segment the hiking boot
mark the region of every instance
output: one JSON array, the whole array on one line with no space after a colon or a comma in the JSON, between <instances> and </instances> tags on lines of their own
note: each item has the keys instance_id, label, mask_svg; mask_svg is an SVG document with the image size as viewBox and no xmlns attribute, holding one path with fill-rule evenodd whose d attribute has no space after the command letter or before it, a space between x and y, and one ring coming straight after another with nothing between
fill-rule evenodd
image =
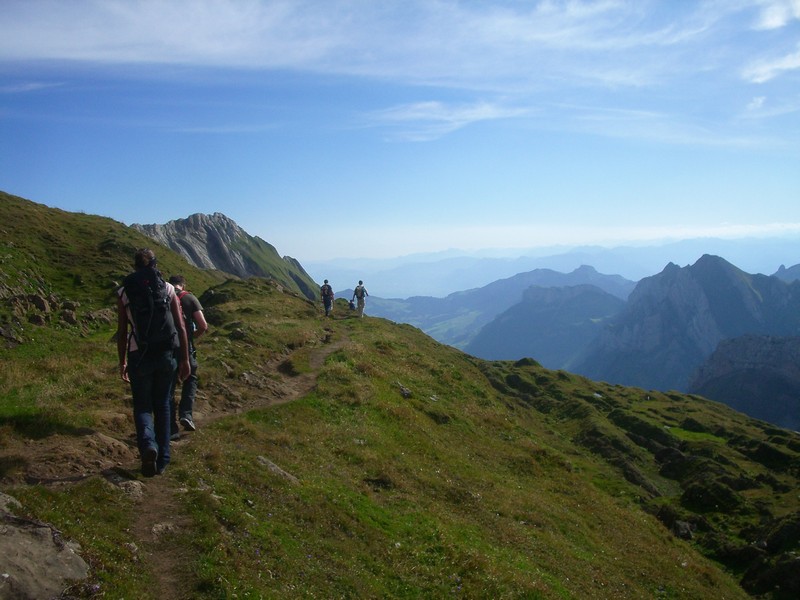
<instances>
[{"instance_id":1,"label":"hiking boot","mask_svg":"<svg viewBox=\"0 0 800 600\"><path fill-rule=\"evenodd\" d=\"M186 431L195 431L196 427L191 417L189 416L185 416L180 418L180 423Z\"/></svg>"},{"instance_id":2,"label":"hiking boot","mask_svg":"<svg viewBox=\"0 0 800 600\"><path fill-rule=\"evenodd\" d=\"M141 461L142 459L142 474L146 477L153 477L157 472L156 462L158 458L158 450L154 447L148 447L142 454Z\"/></svg>"}]
</instances>

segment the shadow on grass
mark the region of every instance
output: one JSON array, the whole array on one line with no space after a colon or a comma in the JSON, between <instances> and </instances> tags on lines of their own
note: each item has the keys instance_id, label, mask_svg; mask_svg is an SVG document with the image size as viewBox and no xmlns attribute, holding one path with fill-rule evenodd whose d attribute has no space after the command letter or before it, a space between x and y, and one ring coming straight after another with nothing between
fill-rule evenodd
<instances>
[{"instance_id":1,"label":"shadow on grass","mask_svg":"<svg viewBox=\"0 0 800 600\"><path fill-rule=\"evenodd\" d=\"M12 456L0 456L0 479L4 479L13 473L20 471L27 465L27 461L21 456L14 455Z\"/></svg>"},{"instance_id":2,"label":"shadow on grass","mask_svg":"<svg viewBox=\"0 0 800 600\"><path fill-rule=\"evenodd\" d=\"M93 433L92 429L85 427L79 427L66 423L51 415L39 414L26 414L28 415L4 416L0 416L0 429L4 428L8 428L12 430L16 433L31 439L41 439L52 435L59 434L75 436L81 436Z\"/></svg>"}]
</instances>

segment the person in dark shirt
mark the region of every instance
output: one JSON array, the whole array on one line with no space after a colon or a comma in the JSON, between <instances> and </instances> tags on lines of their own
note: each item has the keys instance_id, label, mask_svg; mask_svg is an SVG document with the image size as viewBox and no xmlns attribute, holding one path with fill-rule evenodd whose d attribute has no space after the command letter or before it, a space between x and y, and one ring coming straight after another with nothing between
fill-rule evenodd
<instances>
[{"instance_id":1,"label":"person in dark shirt","mask_svg":"<svg viewBox=\"0 0 800 600\"><path fill-rule=\"evenodd\" d=\"M185 431L196 431L196 426L193 419L193 409L198 383L197 371L198 365L194 341L206 333L208 329L208 325L204 316L203 307L195 295L186 290L186 282L184 277L180 275L174 275L168 280L175 288L181 307L186 327L189 348L190 374L182 384L180 403L175 402L175 389L177 385L177 378L174 383L170 399L171 421L171 436L173 440L180 437L179 424Z\"/></svg>"}]
</instances>

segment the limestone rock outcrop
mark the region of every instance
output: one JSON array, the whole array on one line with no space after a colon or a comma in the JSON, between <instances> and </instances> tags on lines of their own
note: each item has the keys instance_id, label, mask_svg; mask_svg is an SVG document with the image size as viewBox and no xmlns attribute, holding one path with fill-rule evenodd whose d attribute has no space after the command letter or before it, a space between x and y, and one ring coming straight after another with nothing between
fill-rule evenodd
<instances>
[{"instance_id":1,"label":"limestone rock outcrop","mask_svg":"<svg viewBox=\"0 0 800 600\"><path fill-rule=\"evenodd\" d=\"M233 220L218 212L210 215L197 213L183 219L174 220L164 224L132 224L133 228L182 255L192 264L200 268L218 270L243 278L253 276L271 278L311 299L315 298L318 287L296 259L289 257L281 257L273 246L260 238L250 235Z\"/></svg>"}]
</instances>

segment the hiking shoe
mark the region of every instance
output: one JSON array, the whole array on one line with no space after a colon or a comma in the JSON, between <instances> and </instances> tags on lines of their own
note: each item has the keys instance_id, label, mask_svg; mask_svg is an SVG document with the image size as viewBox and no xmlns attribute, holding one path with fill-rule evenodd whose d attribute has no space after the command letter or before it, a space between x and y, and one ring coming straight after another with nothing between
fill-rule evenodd
<instances>
[{"instance_id":1,"label":"hiking shoe","mask_svg":"<svg viewBox=\"0 0 800 600\"><path fill-rule=\"evenodd\" d=\"M185 416L180 418L180 423L186 431L195 431L196 427L191 417L189 416Z\"/></svg>"},{"instance_id":2,"label":"hiking shoe","mask_svg":"<svg viewBox=\"0 0 800 600\"><path fill-rule=\"evenodd\" d=\"M172 441L177 441L181 438L181 434L179 431L175 431L177 432L171 434L170 439Z\"/></svg>"},{"instance_id":3,"label":"hiking shoe","mask_svg":"<svg viewBox=\"0 0 800 600\"><path fill-rule=\"evenodd\" d=\"M158 457L158 450L154 447L148 447L142 454L142 474L146 477L153 477L157 472L156 462Z\"/></svg>"}]
</instances>

